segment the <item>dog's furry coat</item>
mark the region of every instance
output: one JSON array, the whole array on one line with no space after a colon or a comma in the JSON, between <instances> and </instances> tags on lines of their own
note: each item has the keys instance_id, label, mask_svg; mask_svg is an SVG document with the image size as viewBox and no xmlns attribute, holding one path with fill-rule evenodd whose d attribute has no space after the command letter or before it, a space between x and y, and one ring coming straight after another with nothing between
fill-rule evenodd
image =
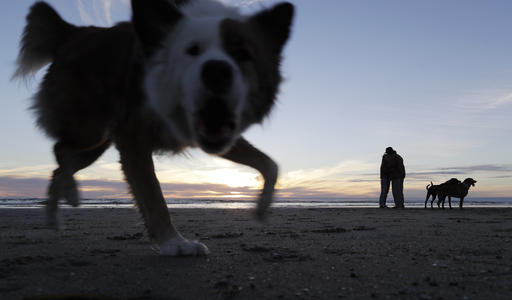
<instances>
[{"instance_id":1,"label":"dog's furry coat","mask_svg":"<svg viewBox=\"0 0 512 300\"><path fill-rule=\"evenodd\" d=\"M459 180L455 178L451 178L451 179L443 183L438 185L434 185L432 182L428 185L426 186L427 192L425 202L425 206L423 207L427 208L427 203L430 196L432 197L431 200L430 204L431 208L433 207L433 203L437 196L438 192L438 190L444 186L444 185L448 185L457 184L461 182ZM439 203L438 201L438 205L439 207Z\"/></svg>"},{"instance_id":2,"label":"dog's furry coat","mask_svg":"<svg viewBox=\"0 0 512 300\"><path fill-rule=\"evenodd\" d=\"M46 3L40 1L31 7L22 39L16 76L26 76L51 63L38 91L34 98L38 125L51 137L56 140L54 151L58 164L49 186L47 210L49 221L55 226L58 201L63 198L72 205L79 205L79 197L73 174L91 164L113 143L118 149L123 170L152 240L160 246L161 254L186 255L206 254L209 250L201 243L184 239L173 226L154 171L152 153L158 151L180 152L187 147L199 147L205 151L257 169L263 176L265 182L258 204L257 215L262 217L271 202L277 175L277 166L271 159L244 140L241 133L252 124L260 122L272 108L281 78L279 69L282 49L288 39L293 15L293 5L283 3L250 16L243 16L237 10L213 1L176 1L179 6L169 0L132 0L133 21L120 23L111 28L79 27L67 23Z\"/></svg>"},{"instance_id":3,"label":"dog's furry coat","mask_svg":"<svg viewBox=\"0 0 512 300\"><path fill-rule=\"evenodd\" d=\"M477 181L471 178L466 178L462 183L447 185L441 187L438 191L438 207L441 203L444 210L445 199L448 197L449 203L449 208L452 209L451 202L451 197L460 198L459 206L462 210L464 200L467 195L469 190L471 186L474 186Z\"/></svg>"}]
</instances>

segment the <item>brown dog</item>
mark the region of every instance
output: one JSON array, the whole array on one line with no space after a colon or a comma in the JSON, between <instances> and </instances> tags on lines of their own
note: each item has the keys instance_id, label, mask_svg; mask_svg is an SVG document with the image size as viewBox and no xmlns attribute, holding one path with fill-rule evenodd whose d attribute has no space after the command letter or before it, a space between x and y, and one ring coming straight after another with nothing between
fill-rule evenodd
<instances>
[{"instance_id":1,"label":"brown dog","mask_svg":"<svg viewBox=\"0 0 512 300\"><path fill-rule=\"evenodd\" d=\"M430 201L431 208L433 207L433 203L437 196L439 188L445 185L457 184L461 183L458 179L454 178L451 178L451 179L441 184L437 185L433 185L432 180L430 184L426 186L427 192L427 193L425 201L425 208L427 208L427 203L430 196L432 196L431 203Z\"/></svg>"},{"instance_id":2,"label":"brown dog","mask_svg":"<svg viewBox=\"0 0 512 300\"><path fill-rule=\"evenodd\" d=\"M471 178L466 178L462 183L451 185L446 185L438 189L438 205L439 207L441 202L443 210L446 197L448 197L449 203L449 208L452 209L451 202L451 197L460 198L459 208L463 208L463 203L464 199L468 193L470 186L474 186L477 181Z\"/></svg>"}]
</instances>

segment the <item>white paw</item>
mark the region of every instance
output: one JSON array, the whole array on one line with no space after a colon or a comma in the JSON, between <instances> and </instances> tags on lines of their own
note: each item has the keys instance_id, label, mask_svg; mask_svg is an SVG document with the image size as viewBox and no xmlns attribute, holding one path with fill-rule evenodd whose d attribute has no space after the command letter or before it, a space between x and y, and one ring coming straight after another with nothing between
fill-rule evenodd
<instances>
[{"instance_id":1,"label":"white paw","mask_svg":"<svg viewBox=\"0 0 512 300\"><path fill-rule=\"evenodd\" d=\"M191 241L186 239L181 236L176 237L171 239L159 245L160 253L161 255L172 256L204 256L209 254L209 250L206 245L197 241Z\"/></svg>"}]
</instances>

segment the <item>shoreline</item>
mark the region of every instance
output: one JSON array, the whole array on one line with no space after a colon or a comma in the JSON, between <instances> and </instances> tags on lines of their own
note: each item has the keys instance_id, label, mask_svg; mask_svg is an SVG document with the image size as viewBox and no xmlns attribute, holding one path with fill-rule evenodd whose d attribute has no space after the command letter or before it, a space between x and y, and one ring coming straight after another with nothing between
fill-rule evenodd
<instances>
[{"instance_id":1,"label":"shoreline","mask_svg":"<svg viewBox=\"0 0 512 300\"><path fill-rule=\"evenodd\" d=\"M286 208L299 209L316 208L327 209L350 208L374 208L378 207L378 200L371 201L367 200L334 201L330 200L283 200L272 203L272 208L276 208L281 209ZM224 200L202 199L171 199L166 202L169 209L252 209L255 205L255 200ZM77 209L102 208L132 208L136 205L132 199L82 199L81 204ZM43 208L45 199L33 198L35 199L0 199L0 209L33 208ZM500 198L500 202L495 199L487 199L487 201L482 201L483 198L478 200L472 199L464 203L464 208L512 208L512 198ZM424 208L425 201L416 199L405 203L406 208ZM452 203L453 209L458 209L458 198ZM75 208L61 202L59 208ZM390 208L394 205L392 201L388 201L388 207ZM432 207L437 210L438 208L435 202ZM430 200L426 207L430 209ZM448 202L444 205L448 210Z\"/></svg>"},{"instance_id":2,"label":"shoreline","mask_svg":"<svg viewBox=\"0 0 512 300\"><path fill-rule=\"evenodd\" d=\"M170 209L173 221L185 237L202 241L209 246L211 253L208 257L190 258L161 257L152 248L135 208L81 208L60 210L63 227L59 232L44 228L44 213L35 209L0 209L0 248L0 294L4 300L67 295L88 295L86 299L350 299L377 299L382 298L413 299L511 299L512 292L512 208L475 208L469 207L462 210L411 208L401 210L370 208L275 208L265 223L253 221L250 210L244 209Z\"/></svg>"}]
</instances>

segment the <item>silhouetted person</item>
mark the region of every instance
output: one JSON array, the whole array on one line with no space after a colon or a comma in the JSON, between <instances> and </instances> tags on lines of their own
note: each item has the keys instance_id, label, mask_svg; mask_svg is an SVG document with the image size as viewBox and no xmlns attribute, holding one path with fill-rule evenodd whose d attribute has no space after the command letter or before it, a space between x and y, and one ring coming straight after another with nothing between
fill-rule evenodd
<instances>
[{"instance_id":1,"label":"silhouetted person","mask_svg":"<svg viewBox=\"0 0 512 300\"><path fill-rule=\"evenodd\" d=\"M383 156L380 170L381 186L381 193L379 201L379 208L386 208L386 201L390 186L390 182L392 185L392 191L395 204L395 208L404 208L403 184L405 176L405 169L402 158L392 147L388 147Z\"/></svg>"}]
</instances>

